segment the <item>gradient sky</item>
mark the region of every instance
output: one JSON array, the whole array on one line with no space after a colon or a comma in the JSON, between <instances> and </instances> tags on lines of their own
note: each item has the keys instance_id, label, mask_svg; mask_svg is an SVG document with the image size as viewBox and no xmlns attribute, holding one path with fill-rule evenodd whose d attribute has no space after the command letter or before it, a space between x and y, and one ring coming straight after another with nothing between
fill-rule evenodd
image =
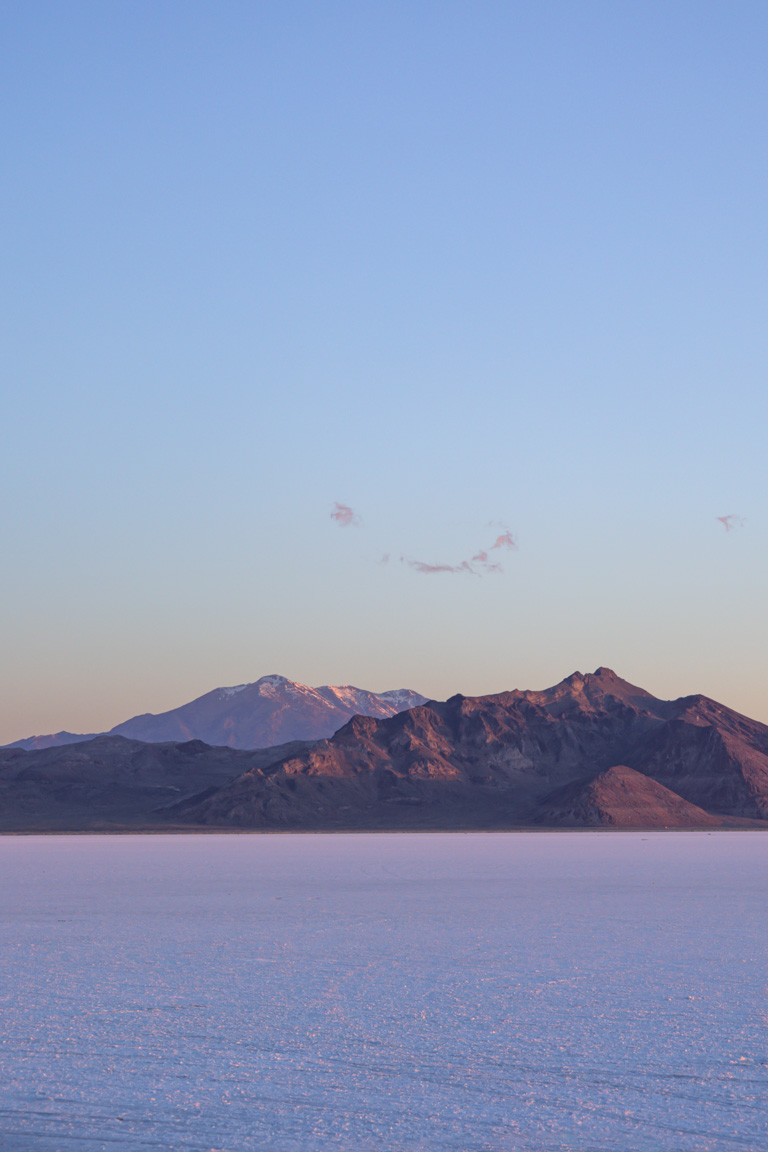
<instances>
[{"instance_id":1,"label":"gradient sky","mask_svg":"<svg viewBox=\"0 0 768 1152\"><path fill-rule=\"evenodd\" d=\"M0 740L56 730L97 731L140 711L163 711L210 689L278 672L309 684L350 683L376 690L406 685L437 697L543 686L603 664L664 697L701 691L768 722L768 178L768 5L762 2L527 0L217 3L194 0L5 0L0 21L3 393ZM496 550L505 571L427 573L401 560L458 567L509 529L519 547ZM357 523L331 519L335 501L352 509Z\"/></svg>"}]
</instances>

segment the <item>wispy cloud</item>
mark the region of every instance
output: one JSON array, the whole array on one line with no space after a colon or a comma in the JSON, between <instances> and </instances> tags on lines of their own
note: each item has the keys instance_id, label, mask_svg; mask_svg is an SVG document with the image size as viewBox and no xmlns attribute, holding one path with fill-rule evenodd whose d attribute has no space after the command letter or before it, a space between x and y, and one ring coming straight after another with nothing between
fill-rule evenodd
<instances>
[{"instance_id":1,"label":"wispy cloud","mask_svg":"<svg viewBox=\"0 0 768 1152\"><path fill-rule=\"evenodd\" d=\"M468 560L464 560L455 565L443 564L430 564L414 560L402 558L405 563L421 574L434 574L438 573L465 574L480 576L487 573L503 573L503 566L498 562L491 559L489 554L495 550L502 549L517 549L517 544L511 532L505 528L504 532L496 537L495 542L485 549L480 549Z\"/></svg>"},{"instance_id":2,"label":"wispy cloud","mask_svg":"<svg viewBox=\"0 0 768 1152\"><path fill-rule=\"evenodd\" d=\"M730 515L716 517L716 520L722 524L726 532L729 532L744 525L744 518L735 514L728 514Z\"/></svg>"},{"instance_id":3,"label":"wispy cloud","mask_svg":"<svg viewBox=\"0 0 768 1152\"><path fill-rule=\"evenodd\" d=\"M488 526L503 529L491 544L479 549L468 559L462 559L456 564L427 562L402 555L399 556L400 563L409 567L419 574L428 575L444 574L457 575L482 576L486 574L498 574L503 572L503 565L491 555L496 551L517 549L517 543L511 531L502 523L491 521ZM357 526L362 523L361 517L348 505L335 501L329 516L341 527ZM381 554L378 563L384 566L389 564L391 557L389 552Z\"/></svg>"},{"instance_id":4,"label":"wispy cloud","mask_svg":"<svg viewBox=\"0 0 768 1152\"><path fill-rule=\"evenodd\" d=\"M435 574L439 573L464 574L479 575L479 573L475 572L468 561L463 561L457 565L435 564L430 564L415 560L403 558L403 562L421 574Z\"/></svg>"},{"instance_id":5,"label":"wispy cloud","mask_svg":"<svg viewBox=\"0 0 768 1152\"><path fill-rule=\"evenodd\" d=\"M498 536L495 542L491 547L491 550L499 549L503 548L512 549L517 549L517 544L512 534L509 530L505 530L502 534Z\"/></svg>"},{"instance_id":6,"label":"wispy cloud","mask_svg":"<svg viewBox=\"0 0 768 1152\"><path fill-rule=\"evenodd\" d=\"M360 517L348 506L335 501L329 517L334 520L342 527L351 526L357 526L360 522Z\"/></svg>"}]
</instances>

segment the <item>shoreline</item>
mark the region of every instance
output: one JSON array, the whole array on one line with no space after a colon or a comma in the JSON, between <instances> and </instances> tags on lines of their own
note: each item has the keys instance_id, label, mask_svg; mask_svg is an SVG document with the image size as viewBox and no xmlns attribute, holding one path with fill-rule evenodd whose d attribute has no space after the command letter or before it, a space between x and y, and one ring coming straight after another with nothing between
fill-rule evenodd
<instances>
[{"instance_id":1,"label":"shoreline","mask_svg":"<svg viewBox=\"0 0 768 1152\"><path fill-rule=\"evenodd\" d=\"M723 833L768 833L768 822L753 821L749 824L743 823L718 827L706 826L680 826L584 827L541 827L517 826L506 828L444 828L312 829L276 829L179 827L95 829L37 829L33 828L0 830L0 838L11 838L35 836L155 836L159 835L180 836L200 835L275 836L293 835L312 836L448 835L452 835L585 834L630 834L705 833L712 835Z\"/></svg>"}]
</instances>

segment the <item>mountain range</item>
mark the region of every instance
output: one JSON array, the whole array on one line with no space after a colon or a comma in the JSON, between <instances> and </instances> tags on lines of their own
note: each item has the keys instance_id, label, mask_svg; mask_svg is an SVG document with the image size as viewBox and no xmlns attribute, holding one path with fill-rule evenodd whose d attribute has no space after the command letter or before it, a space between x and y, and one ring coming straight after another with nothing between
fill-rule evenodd
<instances>
[{"instance_id":1,"label":"mountain range","mask_svg":"<svg viewBox=\"0 0 768 1152\"><path fill-rule=\"evenodd\" d=\"M158 714L145 713L118 724L107 733L78 735L66 731L18 740L5 747L37 750L95 739L97 735L117 735L145 742L160 742L201 740L211 745L241 749L263 748L297 740L314 740L330 736L356 714L384 718L427 701L425 697L407 688L375 693L347 685L312 688L278 675L267 675L252 683L216 689L180 707Z\"/></svg>"},{"instance_id":2,"label":"mountain range","mask_svg":"<svg viewBox=\"0 0 768 1152\"><path fill-rule=\"evenodd\" d=\"M110 734L74 745L36 749L0 749L0 826L6 830L143 828L296 830L483 829L563 827L768 828L768 727L698 694L666 702L627 682L605 667L592 674L575 673L551 689L432 701L383 717L355 715L329 738L296 741L257 750L213 747L198 739L149 743Z\"/></svg>"}]
</instances>

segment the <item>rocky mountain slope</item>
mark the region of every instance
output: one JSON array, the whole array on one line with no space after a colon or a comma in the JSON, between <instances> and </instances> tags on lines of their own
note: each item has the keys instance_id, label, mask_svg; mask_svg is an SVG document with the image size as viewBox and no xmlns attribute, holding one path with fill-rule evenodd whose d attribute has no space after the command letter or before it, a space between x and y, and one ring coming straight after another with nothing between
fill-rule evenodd
<instances>
[{"instance_id":1,"label":"rocky mountain slope","mask_svg":"<svg viewBox=\"0 0 768 1152\"><path fill-rule=\"evenodd\" d=\"M576 674L542 692L516 691L475 698L455 696L443 703L433 701L384 718L355 715L333 737L255 752L208 746L197 741L149 746L116 737L45 751L0 750L0 818L3 827L40 827L55 818L59 827L123 822L130 825L257 829L595 827L768 827L768 728L699 695L663 702L602 667L590 675Z\"/></svg>"},{"instance_id":2,"label":"rocky mountain slope","mask_svg":"<svg viewBox=\"0 0 768 1152\"><path fill-rule=\"evenodd\" d=\"M624 765L617 765L591 779L568 784L547 797L536 819L539 824L562 827L642 827L646 828L721 827L724 819L689 803L654 780Z\"/></svg>"},{"instance_id":3,"label":"rocky mountain slope","mask_svg":"<svg viewBox=\"0 0 768 1152\"><path fill-rule=\"evenodd\" d=\"M293 740L314 740L330 736L356 714L384 718L426 702L426 698L409 689L399 689L377 694L348 685L312 688L278 675L268 675L253 683L216 689L184 705L160 714L142 714L117 725L108 733L146 742L188 741L195 738L212 745L243 749L265 748ZM27 738L6 746L31 750L81 742L94 738L94 734L83 735L62 732L54 734Z\"/></svg>"},{"instance_id":4,"label":"rocky mountain slope","mask_svg":"<svg viewBox=\"0 0 768 1152\"><path fill-rule=\"evenodd\" d=\"M383 721L356 716L330 740L320 741L297 756L289 756L264 770L254 768L202 800L189 799L175 809L179 818L200 824L258 827L343 823L353 818L362 826L427 825L495 827L538 824L552 793L566 785L598 776L614 766L624 765L666 787L690 805L720 816L768 821L768 728L700 696L662 702L602 667L590 675L576 674L543 692L516 691L475 698L456 696L443 703L432 702Z\"/></svg>"}]
</instances>

